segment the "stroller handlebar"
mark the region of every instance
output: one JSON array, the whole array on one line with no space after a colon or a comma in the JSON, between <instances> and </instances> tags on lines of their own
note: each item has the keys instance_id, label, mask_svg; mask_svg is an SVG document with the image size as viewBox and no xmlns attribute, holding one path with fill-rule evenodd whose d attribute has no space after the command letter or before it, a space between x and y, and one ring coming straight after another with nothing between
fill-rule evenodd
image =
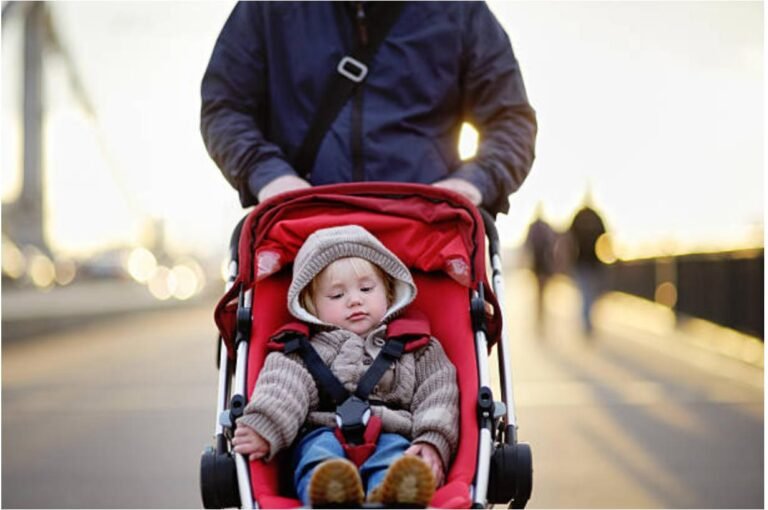
<instances>
[{"instance_id":1,"label":"stroller handlebar","mask_svg":"<svg viewBox=\"0 0 768 510\"><path fill-rule=\"evenodd\" d=\"M242 228L247 217L249 216L247 212L239 221L236 226L231 235L229 248L230 252L230 261L235 261L233 262L238 263L238 258L239 242L241 234Z\"/></svg>"},{"instance_id":2,"label":"stroller handlebar","mask_svg":"<svg viewBox=\"0 0 768 510\"><path fill-rule=\"evenodd\" d=\"M483 208L478 209L483 220L487 239L489 242L489 250L491 258L500 253L500 245L498 233L493 215Z\"/></svg>"}]
</instances>

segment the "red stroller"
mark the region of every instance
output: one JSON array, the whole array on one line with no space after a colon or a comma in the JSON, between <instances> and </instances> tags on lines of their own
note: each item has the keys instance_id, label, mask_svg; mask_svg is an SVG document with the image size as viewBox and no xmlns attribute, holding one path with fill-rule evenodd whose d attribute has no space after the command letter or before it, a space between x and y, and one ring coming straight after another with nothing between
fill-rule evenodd
<instances>
[{"instance_id":1,"label":"red stroller","mask_svg":"<svg viewBox=\"0 0 768 510\"><path fill-rule=\"evenodd\" d=\"M457 371L460 394L460 439L457 454L447 471L445 484L436 491L430 506L446 508L477 508L499 503L522 509L529 499L532 486L532 461L529 445L517 442L509 348L502 327L502 280L498 238L492 217L453 192L418 184L368 183L321 186L289 193L259 205L243 219L233 235L231 246L231 274L228 289L214 312L219 332L219 383L215 445L204 452L201 461L201 489L204 508L286 508L302 506L286 482L291 479L281 453L271 462L249 462L241 455L232 453L229 443L237 417L241 416L267 352L267 340L280 326L290 321L285 298L291 275L291 263L304 239L317 229L348 224L362 225L400 258L411 271L419 291L414 305L429 317L434 337L438 338ZM493 346L497 344L502 400L496 401L491 389L488 356ZM485 262L486 234L488 238L493 287L489 288Z\"/></svg>"}]
</instances>

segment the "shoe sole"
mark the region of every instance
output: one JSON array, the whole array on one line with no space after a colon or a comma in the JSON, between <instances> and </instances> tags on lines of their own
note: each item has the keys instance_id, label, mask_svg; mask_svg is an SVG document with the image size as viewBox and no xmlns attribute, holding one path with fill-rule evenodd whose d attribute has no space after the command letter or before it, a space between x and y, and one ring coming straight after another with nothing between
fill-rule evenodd
<instances>
[{"instance_id":1,"label":"shoe sole","mask_svg":"<svg viewBox=\"0 0 768 510\"><path fill-rule=\"evenodd\" d=\"M399 459L390 467L384 480L381 485L380 497L383 503L396 503L414 505L425 507L429 504L435 491L435 484L432 472L428 465L420 459L414 456L404 456Z\"/></svg>"},{"instance_id":2,"label":"shoe sole","mask_svg":"<svg viewBox=\"0 0 768 510\"><path fill-rule=\"evenodd\" d=\"M364 494L359 474L356 467L351 462L341 459L333 459L321 463L314 472L310 480L309 497L313 507L332 504L361 505L364 498Z\"/></svg>"}]
</instances>

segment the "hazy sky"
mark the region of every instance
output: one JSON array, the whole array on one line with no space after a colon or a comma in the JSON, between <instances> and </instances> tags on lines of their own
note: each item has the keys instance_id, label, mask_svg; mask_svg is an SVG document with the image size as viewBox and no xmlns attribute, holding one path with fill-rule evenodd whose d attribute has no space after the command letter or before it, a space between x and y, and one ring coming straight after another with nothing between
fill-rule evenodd
<instances>
[{"instance_id":1,"label":"hazy sky","mask_svg":"<svg viewBox=\"0 0 768 510\"><path fill-rule=\"evenodd\" d=\"M597 204L603 209L621 247L630 253L656 249L661 241L684 248L727 246L753 242L763 232L763 8L760 2L491 2L491 7L506 28L522 68L530 99L540 118L537 158L528 181L512 199L512 211L498 222L506 244L518 243L538 201L542 200L547 218L564 228L590 181ZM166 218L171 243L198 250L222 248L241 213L236 197L207 156L199 132L199 83L217 34L232 7L232 2L64 2L52 4L54 23L77 66L98 118L87 119L74 103L60 59L49 62L48 180L52 239L58 247L74 250L90 249L105 243L135 240L145 215ZM16 180L18 84L18 28L9 22L3 31L3 198L13 195Z\"/></svg>"}]
</instances>

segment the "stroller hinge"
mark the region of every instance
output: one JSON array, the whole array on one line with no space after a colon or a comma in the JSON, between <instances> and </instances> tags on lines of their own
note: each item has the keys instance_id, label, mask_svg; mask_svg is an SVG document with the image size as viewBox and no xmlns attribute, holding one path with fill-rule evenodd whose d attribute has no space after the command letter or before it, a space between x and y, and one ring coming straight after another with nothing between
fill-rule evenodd
<instances>
[{"instance_id":1,"label":"stroller hinge","mask_svg":"<svg viewBox=\"0 0 768 510\"><path fill-rule=\"evenodd\" d=\"M251 316L251 291L245 291L241 287L239 295L236 316L236 330L235 345L237 345L241 342L244 341L248 342L250 338L252 321Z\"/></svg>"},{"instance_id":2,"label":"stroller hinge","mask_svg":"<svg viewBox=\"0 0 768 510\"><path fill-rule=\"evenodd\" d=\"M239 394L233 396L230 402L230 409L229 413L230 427L234 428L237 419L243 415L245 406L246 404L246 400L244 396Z\"/></svg>"},{"instance_id":3,"label":"stroller hinge","mask_svg":"<svg viewBox=\"0 0 768 510\"><path fill-rule=\"evenodd\" d=\"M495 407L493 399L492 390L486 386L480 388L478 395L478 415L481 427L490 428L493 433L493 423L494 407Z\"/></svg>"},{"instance_id":4,"label":"stroller hinge","mask_svg":"<svg viewBox=\"0 0 768 510\"><path fill-rule=\"evenodd\" d=\"M472 296L470 304L471 316L473 329L476 333L481 331L487 334L486 319L485 320L486 312L486 304L484 296L484 288L482 282L478 286L478 291Z\"/></svg>"}]
</instances>

